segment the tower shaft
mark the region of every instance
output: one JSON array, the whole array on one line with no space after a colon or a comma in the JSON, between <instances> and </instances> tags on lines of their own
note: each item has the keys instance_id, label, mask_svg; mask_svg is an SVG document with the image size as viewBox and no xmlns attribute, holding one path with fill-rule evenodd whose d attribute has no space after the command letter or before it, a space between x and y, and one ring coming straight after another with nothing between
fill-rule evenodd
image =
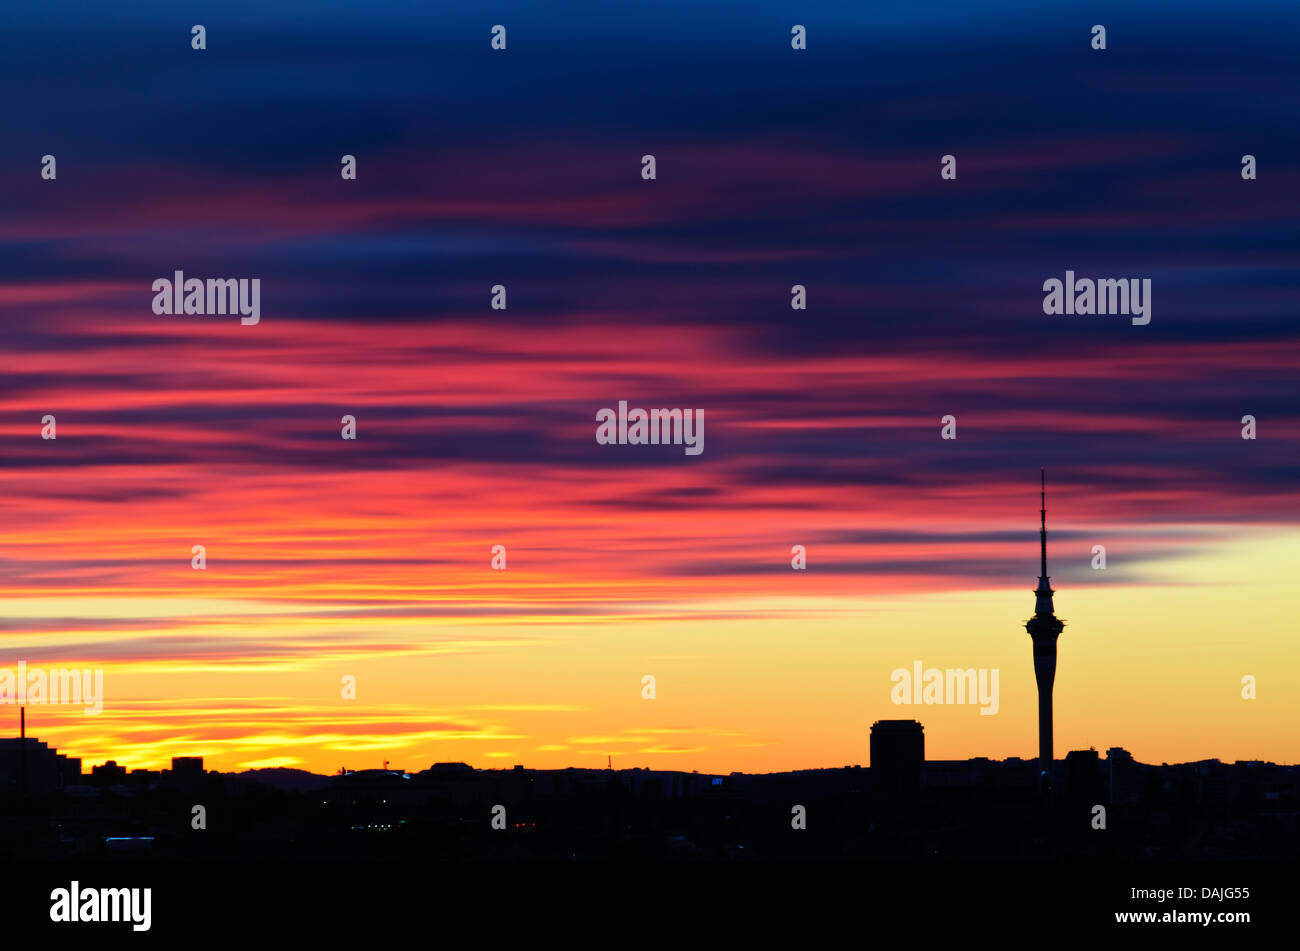
<instances>
[{"instance_id":1,"label":"tower shaft","mask_svg":"<svg viewBox=\"0 0 1300 951\"><path fill-rule=\"evenodd\" d=\"M1036 598L1035 613L1025 626L1033 641L1033 659L1038 692L1039 750L1039 767L1040 781L1044 791L1050 791L1053 762L1053 715L1052 694L1056 669L1057 651L1057 639L1064 625L1054 614L1053 591L1047 571L1045 514L1045 472L1040 468L1040 574L1035 592Z\"/></svg>"},{"instance_id":2,"label":"tower shaft","mask_svg":"<svg viewBox=\"0 0 1300 951\"><path fill-rule=\"evenodd\" d=\"M1050 768L1054 760L1053 751L1053 704L1052 697L1057 655L1055 639L1035 641L1033 651L1034 667L1038 690L1039 750L1040 771L1046 771L1045 783L1050 786Z\"/></svg>"}]
</instances>

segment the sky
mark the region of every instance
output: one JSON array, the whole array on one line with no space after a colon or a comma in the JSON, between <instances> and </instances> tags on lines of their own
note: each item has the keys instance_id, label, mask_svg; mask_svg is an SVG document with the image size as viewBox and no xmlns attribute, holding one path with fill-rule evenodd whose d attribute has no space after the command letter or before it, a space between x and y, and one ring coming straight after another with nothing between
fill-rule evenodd
<instances>
[{"instance_id":1,"label":"sky","mask_svg":"<svg viewBox=\"0 0 1300 951\"><path fill-rule=\"evenodd\" d=\"M1300 328L1299 8L1290 3L656 3L250 3L59 2L0 13L0 666L102 668L104 711L29 706L29 733L89 762L158 768L175 755L202 755L210 769L289 765L319 772L460 760L481 767L637 766L729 773L864 764L873 720L920 718L929 758L1035 756L1036 702L1027 619L1038 572L1038 469L1047 468L1050 566L1063 631L1056 684L1056 751L1123 746L1143 762L1300 758L1300 661L1292 586L1300 554ZM1151 321L1043 314L1043 281L1066 274L1152 280ZM173 275L261 280L261 321L153 314L151 283ZM597 444L596 411L618 404L704 410L705 449ZM923 666L999 670L1000 706L892 704L892 671ZM807 50L791 50L791 25L807 26ZM357 180L340 178L342 155L357 156ZM791 310L792 285L807 287L807 310ZM494 24L507 27L507 50L489 48ZM191 49L191 25L207 27L207 49ZM1242 180L1242 155L1256 155L1258 179ZM956 156L957 179L940 179L942 155ZM1107 27L1107 49L1090 48L1092 25ZM508 288L507 310L489 306L495 284ZM357 418L357 440L340 438L343 415ZM791 569L792 546L806 546L807 570ZM507 570L492 570L492 546L506 546ZM40 177L43 155L56 156L57 179ZM57 417L57 439L40 438L45 414Z\"/></svg>"}]
</instances>

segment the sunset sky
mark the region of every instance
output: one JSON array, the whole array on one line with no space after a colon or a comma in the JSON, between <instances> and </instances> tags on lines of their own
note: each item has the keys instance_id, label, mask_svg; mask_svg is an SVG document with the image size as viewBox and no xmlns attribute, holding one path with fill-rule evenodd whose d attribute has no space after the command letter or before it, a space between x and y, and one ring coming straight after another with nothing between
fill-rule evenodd
<instances>
[{"instance_id":1,"label":"sunset sky","mask_svg":"<svg viewBox=\"0 0 1300 951\"><path fill-rule=\"evenodd\" d=\"M1038 566L1038 468L1045 465L1059 639L1055 750L1123 746L1143 762L1300 758L1300 644L1295 577L1300 567L1300 93L1300 7L1290 3L1059 3L749 3L703 10L677 0L632 13L611 2L505 3L86 3L61 0L6 10L0 38L0 486L0 666L103 667L105 708L29 707L29 733L87 761L157 768L176 755L202 755L210 769L290 765L320 772L460 760L481 767L645 766L721 773L865 764L874 719L920 718L929 758L1035 756L1037 706L1028 633ZM1044 316L1042 284L1065 274L1153 280L1152 319ZM619 402L705 410L705 448L597 445L595 413ZM151 283L178 270L193 278L260 278L262 319L153 315ZM1000 669L1000 707L892 705L891 671L924 666ZM17 734L18 710L0 705L0 735ZM791 285L807 286L808 311L790 310ZM793 23L808 26L808 50L790 50ZM1108 49L1089 49L1092 24L1107 25ZM341 155L357 156L358 180L340 180ZM939 179L942 154L957 156L957 181ZM508 287L508 311L489 308L492 285ZM488 48L495 23L508 27L507 51ZM1245 153L1258 156L1259 180L1241 180ZM791 570L791 546L807 546L808 570ZM207 26L207 50L190 49L192 24ZM339 438L343 414L357 417L357 441ZM641 155L656 155L657 180L641 180ZM57 180L40 179L42 155L57 156ZM957 417L957 440L939 438L943 415ZM1242 676L1258 678L1258 700L1241 699ZM507 546L508 570L489 567L496 544ZM1240 438L1244 414L1257 417L1258 439ZM57 440L41 439L43 415L57 417ZM206 546L207 570L191 570L194 544ZM657 699L641 699L643 675L657 677Z\"/></svg>"}]
</instances>

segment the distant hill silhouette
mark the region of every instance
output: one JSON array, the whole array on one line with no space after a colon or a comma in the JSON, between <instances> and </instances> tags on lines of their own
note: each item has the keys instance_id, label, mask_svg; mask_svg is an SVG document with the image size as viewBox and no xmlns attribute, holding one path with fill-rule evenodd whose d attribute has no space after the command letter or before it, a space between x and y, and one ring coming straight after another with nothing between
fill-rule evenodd
<instances>
[{"instance_id":1,"label":"distant hill silhouette","mask_svg":"<svg viewBox=\"0 0 1300 951\"><path fill-rule=\"evenodd\" d=\"M324 776L299 769L278 767L246 770L241 772L228 774L241 779L248 779L269 787L284 791L303 792L311 792L326 788L335 777Z\"/></svg>"}]
</instances>

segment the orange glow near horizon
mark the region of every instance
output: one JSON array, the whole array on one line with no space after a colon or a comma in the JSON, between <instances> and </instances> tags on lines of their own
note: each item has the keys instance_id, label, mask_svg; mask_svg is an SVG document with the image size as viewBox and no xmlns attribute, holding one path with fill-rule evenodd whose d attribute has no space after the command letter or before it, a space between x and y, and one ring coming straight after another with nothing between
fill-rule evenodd
<instances>
[{"instance_id":1,"label":"orange glow near horizon","mask_svg":"<svg viewBox=\"0 0 1300 951\"><path fill-rule=\"evenodd\" d=\"M79 611L134 622L123 660L103 664L106 700L98 717L71 707L29 707L29 732L90 765L112 758L129 767L160 768L176 755L202 755L209 768L297 767L323 773L378 766L384 758L413 771L444 760L488 768L518 763L540 768L617 765L723 772L759 772L865 763L868 725L876 719L915 718L926 724L928 758L1033 756L1035 687L1023 620L1033 609L1029 582L1017 589L854 596L813 571L827 556L814 550L809 572L777 576L745 596L725 595L687 584L691 603L574 620L539 611L500 621L482 617L298 617L299 603L223 601L212 592L192 603L133 597L10 601L11 616L46 619L59 608L65 648L57 659L42 659L41 638L19 639L8 653L34 666L89 667L110 643L121 649L123 631L79 630L69 617ZM1058 585L1057 612L1067 619L1055 692L1058 754L1074 748L1122 746L1149 763L1208 758L1300 760L1296 647L1277 633L1286 630L1284 566L1300 556L1300 534L1263 533L1178 567L1184 584ZM927 667L994 667L1000 670L999 712L982 717L977 706L893 705L890 672L919 660ZM528 551L521 547L509 568L478 583L483 602L564 595L573 587L528 566ZM383 602L370 579L323 589L363 605ZM477 573L463 567L443 584L462 605ZM399 572L386 595L409 603L414 580ZM628 601L665 596L663 589L635 582L627 587ZM1259 699L1241 699L1240 677L1257 676ZM657 677L657 699L640 699L643 674ZM343 675L357 679L357 700L341 699ZM152 643L186 650L182 657L153 657Z\"/></svg>"}]
</instances>

